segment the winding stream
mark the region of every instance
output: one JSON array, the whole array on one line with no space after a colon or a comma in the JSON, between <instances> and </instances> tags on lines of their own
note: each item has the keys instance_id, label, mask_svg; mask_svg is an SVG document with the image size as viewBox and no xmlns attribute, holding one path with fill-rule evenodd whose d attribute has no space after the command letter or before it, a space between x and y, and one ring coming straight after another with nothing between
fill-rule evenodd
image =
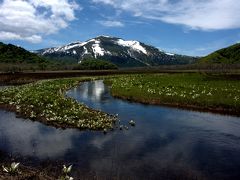
<instances>
[{"instance_id":1,"label":"winding stream","mask_svg":"<svg viewBox=\"0 0 240 180\"><path fill-rule=\"evenodd\" d=\"M137 103L132 103L122 100L113 98L109 92L109 88L104 85L102 81L95 81L93 82L86 82L79 86L67 92L67 96L71 97L87 105L92 108L97 109L113 114L118 114L122 124L129 126L129 130L115 130L110 132L105 135L101 132L80 131L72 129L62 130L49 127L37 122L16 118L14 113L0 111L0 151L15 156L19 156L28 159L28 163L32 165L47 161L61 161L73 164L75 177L84 175L90 179L96 178L101 179L172 179L176 178L181 179L240 179L240 118L236 117L219 115L208 113L203 113L151 105L145 105ZM131 118L136 122L136 126L132 127L127 124Z\"/></svg>"}]
</instances>

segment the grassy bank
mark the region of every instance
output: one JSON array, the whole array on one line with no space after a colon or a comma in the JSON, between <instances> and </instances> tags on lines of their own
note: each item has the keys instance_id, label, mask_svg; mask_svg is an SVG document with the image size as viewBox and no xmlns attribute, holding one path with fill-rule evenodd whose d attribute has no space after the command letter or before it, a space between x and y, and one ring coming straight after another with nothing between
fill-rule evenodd
<instances>
[{"instance_id":1,"label":"grassy bank","mask_svg":"<svg viewBox=\"0 0 240 180\"><path fill-rule=\"evenodd\" d=\"M64 96L66 90L77 85L82 81L91 80L91 78L74 78L70 79L46 80L30 84L6 89L0 91L0 107L17 112L20 116L40 121L46 124L53 125L57 127L70 127L82 129L99 130L107 129L112 128L113 123L115 118L102 112L96 111L89 108L82 104L80 104L76 101L70 98Z\"/></svg>"},{"instance_id":2,"label":"grassy bank","mask_svg":"<svg viewBox=\"0 0 240 180\"><path fill-rule=\"evenodd\" d=\"M229 78L226 76L217 76L194 73L192 74L163 74L141 75L135 75L121 76L107 80L105 81L112 84L111 92L113 96L135 101L146 103L154 104L158 104L188 108L202 110L211 111L230 114L240 115L240 80L233 78Z\"/></svg>"}]
</instances>

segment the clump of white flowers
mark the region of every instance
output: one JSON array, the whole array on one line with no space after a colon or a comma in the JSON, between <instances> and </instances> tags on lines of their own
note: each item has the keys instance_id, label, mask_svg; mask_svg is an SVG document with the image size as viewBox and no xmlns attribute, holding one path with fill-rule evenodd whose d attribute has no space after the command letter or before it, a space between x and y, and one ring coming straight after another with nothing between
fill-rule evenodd
<instances>
[{"instance_id":1,"label":"clump of white flowers","mask_svg":"<svg viewBox=\"0 0 240 180\"><path fill-rule=\"evenodd\" d=\"M60 177L60 180L74 180L72 179L74 178L69 175L70 174L72 169L72 165L66 166L67 165L63 165L62 173L64 174Z\"/></svg>"},{"instance_id":2,"label":"clump of white flowers","mask_svg":"<svg viewBox=\"0 0 240 180\"><path fill-rule=\"evenodd\" d=\"M14 106L17 113L27 118L35 120L40 120L49 124L57 124L64 127L75 127L81 129L99 130L110 129L112 128L116 118L115 116L111 116L105 113L95 110L93 110L82 104L73 99L69 98L65 96L65 92L69 89L77 85L82 81L87 80L91 80L91 78L73 78L69 79L46 80L21 86L8 88L6 89L0 90L0 104L9 105Z\"/></svg>"},{"instance_id":3,"label":"clump of white flowers","mask_svg":"<svg viewBox=\"0 0 240 180\"><path fill-rule=\"evenodd\" d=\"M19 167L20 163L12 162L14 163L11 163L10 167L8 167L2 166L3 171L12 175L18 174L19 172Z\"/></svg>"}]
</instances>

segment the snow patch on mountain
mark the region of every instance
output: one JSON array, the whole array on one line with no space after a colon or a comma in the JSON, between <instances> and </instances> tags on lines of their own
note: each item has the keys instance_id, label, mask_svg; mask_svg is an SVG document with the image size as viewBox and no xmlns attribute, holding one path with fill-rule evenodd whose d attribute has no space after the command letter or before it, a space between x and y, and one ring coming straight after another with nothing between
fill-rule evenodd
<instances>
[{"instance_id":1,"label":"snow patch on mountain","mask_svg":"<svg viewBox=\"0 0 240 180\"><path fill-rule=\"evenodd\" d=\"M98 38L102 38L100 37L108 38L112 38L112 36L103 35L99 35L99 36L96 37Z\"/></svg>"},{"instance_id":2,"label":"snow patch on mountain","mask_svg":"<svg viewBox=\"0 0 240 180\"><path fill-rule=\"evenodd\" d=\"M92 48L95 58L97 58L97 56L104 56L106 54L111 54L110 52L103 50L105 49L100 47L100 42L101 41L95 40L95 42L92 46Z\"/></svg>"},{"instance_id":3,"label":"snow patch on mountain","mask_svg":"<svg viewBox=\"0 0 240 180\"><path fill-rule=\"evenodd\" d=\"M84 46L83 45L84 51L82 54L82 57L87 54L89 54L89 53L86 47Z\"/></svg>"},{"instance_id":4,"label":"snow patch on mountain","mask_svg":"<svg viewBox=\"0 0 240 180\"><path fill-rule=\"evenodd\" d=\"M146 49L142 46L141 45L138 41L126 41L122 39L119 39L116 43L119 45L132 48L133 49L137 51L141 52L145 54L147 54L147 53Z\"/></svg>"},{"instance_id":5,"label":"snow patch on mountain","mask_svg":"<svg viewBox=\"0 0 240 180\"><path fill-rule=\"evenodd\" d=\"M164 53L170 56L174 56L175 54L167 52Z\"/></svg>"}]
</instances>

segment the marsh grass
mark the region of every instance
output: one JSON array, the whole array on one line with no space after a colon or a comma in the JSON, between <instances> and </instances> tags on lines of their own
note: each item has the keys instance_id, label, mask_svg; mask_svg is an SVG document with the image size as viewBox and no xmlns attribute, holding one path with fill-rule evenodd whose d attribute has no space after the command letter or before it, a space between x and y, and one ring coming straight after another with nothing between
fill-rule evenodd
<instances>
[{"instance_id":1,"label":"marsh grass","mask_svg":"<svg viewBox=\"0 0 240 180\"><path fill-rule=\"evenodd\" d=\"M190 74L178 73L180 74L155 74L133 75L129 75L117 76L114 78L106 79L105 82L111 84L111 92L113 96L146 103L155 104L162 104L183 107L187 107L195 109L199 109L215 111L240 115L240 81L237 79L229 79L223 76L213 76L205 74L194 73Z\"/></svg>"},{"instance_id":2,"label":"marsh grass","mask_svg":"<svg viewBox=\"0 0 240 180\"><path fill-rule=\"evenodd\" d=\"M84 105L79 103L73 99L65 97L65 92L69 89L80 84L80 82L88 80L94 80L91 78L72 78L70 79L46 80L33 83L16 87L7 88L7 89L0 90L0 104L2 107L6 107L15 111L23 117L29 118L33 120L37 120L45 123L51 125L58 127L70 127L82 129L96 130L111 129L116 118L105 113L99 111L93 110Z\"/></svg>"}]
</instances>

